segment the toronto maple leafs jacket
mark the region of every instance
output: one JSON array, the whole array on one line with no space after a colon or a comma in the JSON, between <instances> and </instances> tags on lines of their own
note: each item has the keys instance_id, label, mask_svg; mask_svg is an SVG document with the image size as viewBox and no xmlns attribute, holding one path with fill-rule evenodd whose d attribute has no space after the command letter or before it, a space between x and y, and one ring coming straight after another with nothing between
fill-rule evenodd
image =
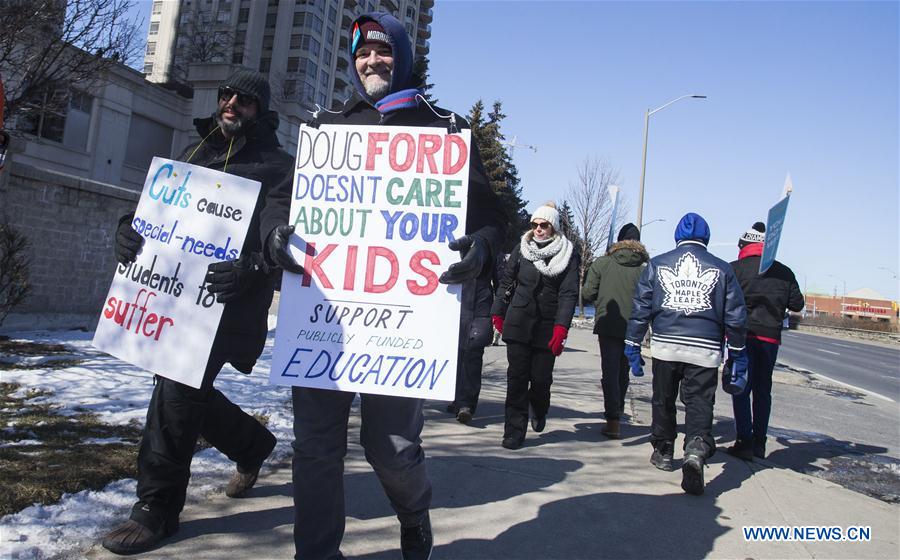
<instances>
[{"instance_id":1,"label":"toronto maple leafs jacket","mask_svg":"<svg viewBox=\"0 0 900 560\"><path fill-rule=\"evenodd\" d=\"M652 327L651 352L654 359L688 363L705 367L716 367L721 363L723 339L727 339L728 347L733 350L744 349L747 314L742 290L729 264L709 253L702 243L692 240L679 242L675 249L651 259L638 281L632 304L632 314L626 331L626 345L640 345L649 327Z\"/></svg>"}]
</instances>

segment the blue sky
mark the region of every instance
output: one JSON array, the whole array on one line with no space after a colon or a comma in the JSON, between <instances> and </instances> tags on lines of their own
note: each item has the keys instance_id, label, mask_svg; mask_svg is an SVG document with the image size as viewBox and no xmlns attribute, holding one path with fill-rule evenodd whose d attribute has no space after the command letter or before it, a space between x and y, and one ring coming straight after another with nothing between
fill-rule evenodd
<instances>
[{"instance_id":1,"label":"blue sky","mask_svg":"<svg viewBox=\"0 0 900 560\"><path fill-rule=\"evenodd\" d=\"M477 99L504 101L504 132L538 148L537 153L518 148L515 157L530 210L548 199L562 200L578 164L587 156L604 157L618 170L633 220L636 213L645 111L687 93L706 94L707 100L682 100L651 117L643 220L665 219L645 226L644 241L655 255L670 249L677 219L690 210L705 216L712 228L711 250L728 261L736 258L738 236L778 201L786 175L790 172L794 187L778 257L794 270L803 289L828 293L870 287L895 300L898 296L898 231L900 146L898 142L898 64L900 17L898 2L478 2L438 0L434 8L430 60L434 92L442 106L465 114ZM140 2L141 12L149 12L149 2Z\"/></svg>"}]
</instances>

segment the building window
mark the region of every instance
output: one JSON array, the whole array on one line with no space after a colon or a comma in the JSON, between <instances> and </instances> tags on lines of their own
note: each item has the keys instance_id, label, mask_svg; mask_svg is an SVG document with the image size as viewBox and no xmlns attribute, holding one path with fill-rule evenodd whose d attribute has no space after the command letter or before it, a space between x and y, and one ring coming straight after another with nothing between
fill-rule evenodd
<instances>
[{"instance_id":1,"label":"building window","mask_svg":"<svg viewBox=\"0 0 900 560\"><path fill-rule=\"evenodd\" d=\"M320 73L320 84L323 88L327 88L329 81L330 77L327 71L323 69Z\"/></svg>"},{"instance_id":2,"label":"building window","mask_svg":"<svg viewBox=\"0 0 900 560\"><path fill-rule=\"evenodd\" d=\"M35 98L35 102L27 104L23 114L17 120L16 129L78 149L86 149L93 102L92 96L79 92L68 93L64 90L56 90L51 92L41 92Z\"/></svg>"},{"instance_id":3,"label":"building window","mask_svg":"<svg viewBox=\"0 0 900 560\"><path fill-rule=\"evenodd\" d=\"M147 45L146 50L146 54L147 56L151 56L155 55L156 43L154 42L148 42Z\"/></svg>"},{"instance_id":4,"label":"building window","mask_svg":"<svg viewBox=\"0 0 900 560\"><path fill-rule=\"evenodd\" d=\"M326 48L324 52L322 60L323 60L323 64L327 66L330 66L332 62L332 53L330 49Z\"/></svg>"},{"instance_id":5,"label":"building window","mask_svg":"<svg viewBox=\"0 0 900 560\"><path fill-rule=\"evenodd\" d=\"M230 23L231 19L231 15L230 11L226 11L220 10L217 15L217 19L218 23Z\"/></svg>"},{"instance_id":6,"label":"building window","mask_svg":"<svg viewBox=\"0 0 900 560\"><path fill-rule=\"evenodd\" d=\"M318 72L318 68L315 62L309 59L306 59L305 64L302 71L305 74L314 82Z\"/></svg>"},{"instance_id":7,"label":"building window","mask_svg":"<svg viewBox=\"0 0 900 560\"><path fill-rule=\"evenodd\" d=\"M334 35L335 37L334 29L330 27L328 27L326 31L326 43L329 45L333 45L334 41Z\"/></svg>"},{"instance_id":8,"label":"building window","mask_svg":"<svg viewBox=\"0 0 900 560\"><path fill-rule=\"evenodd\" d=\"M286 72L297 72L299 65L299 57L289 57L287 61Z\"/></svg>"},{"instance_id":9,"label":"building window","mask_svg":"<svg viewBox=\"0 0 900 560\"><path fill-rule=\"evenodd\" d=\"M268 28L273 28L276 26L277 14L275 13L269 13L271 14L267 14L266 18L265 27Z\"/></svg>"},{"instance_id":10,"label":"building window","mask_svg":"<svg viewBox=\"0 0 900 560\"><path fill-rule=\"evenodd\" d=\"M269 72L271 64L271 59L269 58L263 58L260 61L259 70L260 71L258 72L265 73Z\"/></svg>"},{"instance_id":11,"label":"building window","mask_svg":"<svg viewBox=\"0 0 900 560\"><path fill-rule=\"evenodd\" d=\"M412 24L408 22L406 24L405 22L405 27L408 33L408 34L412 35L413 33L413 31Z\"/></svg>"},{"instance_id":12,"label":"building window","mask_svg":"<svg viewBox=\"0 0 900 560\"><path fill-rule=\"evenodd\" d=\"M153 64L151 63L145 63L144 67L143 68L143 73L146 74L151 74L153 70Z\"/></svg>"},{"instance_id":13,"label":"building window","mask_svg":"<svg viewBox=\"0 0 900 560\"><path fill-rule=\"evenodd\" d=\"M297 84L296 80L290 79L284 81L283 93L286 98L293 96L296 92L296 84Z\"/></svg>"},{"instance_id":14,"label":"building window","mask_svg":"<svg viewBox=\"0 0 900 560\"><path fill-rule=\"evenodd\" d=\"M303 91L301 97L302 101L309 103L314 103L316 90L315 85L308 81L304 81L303 86Z\"/></svg>"},{"instance_id":15,"label":"building window","mask_svg":"<svg viewBox=\"0 0 900 560\"><path fill-rule=\"evenodd\" d=\"M336 21L337 17L337 9L333 5L329 7L329 21L332 22Z\"/></svg>"},{"instance_id":16,"label":"building window","mask_svg":"<svg viewBox=\"0 0 900 560\"><path fill-rule=\"evenodd\" d=\"M290 42L290 48L295 49L301 48L302 40L302 36L299 34L291 35Z\"/></svg>"},{"instance_id":17,"label":"building window","mask_svg":"<svg viewBox=\"0 0 900 560\"><path fill-rule=\"evenodd\" d=\"M407 9L406 13L407 17L411 19L415 17L415 8L412 6L408 6Z\"/></svg>"},{"instance_id":18,"label":"building window","mask_svg":"<svg viewBox=\"0 0 900 560\"><path fill-rule=\"evenodd\" d=\"M157 0L153 2L152 9L152 14L160 14L162 9L162 1L158 0Z\"/></svg>"},{"instance_id":19,"label":"building window","mask_svg":"<svg viewBox=\"0 0 900 560\"><path fill-rule=\"evenodd\" d=\"M305 24L306 13L302 12L295 12L293 20L293 27L303 27Z\"/></svg>"},{"instance_id":20,"label":"building window","mask_svg":"<svg viewBox=\"0 0 900 560\"><path fill-rule=\"evenodd\" d=\"M152 22L149 24L148 35L156 35L158 32L159 26L159 22Z\"/></svg>"},{"instance_id":21,"label":"building window","mask_svg":"<svg viewBox=\"0 0 900 560\"><path fill-rule=\"evenodd\" d=\"M320 46L319 41L312 37L305 34L302 38L300 48L309 51L314 54L318 54Z\"/></svg>"},{"instance_id":22,"label":"building window","mask_svg":"<svg viewBox=\"0 0 900 560\"><path fill-rule=\"evenodd\" d=\"M313 14L313 19L312 24L313 30L318 33L321 34L323 30L323 22L321 18Z\"/></svg>"},{"instance_id":23,"label":"building window","mask_svg":"<svg viewBox=\"0 0 900 560\"><path fill-rule=\"evenodd\" d=\"M274 43L274 36L268 35L264 36L263 40L262 45L263 50L272 50Z\"/></svg>"},{"instance_id":24,"label":"building window","mask_svg":"<svg viewBox=\"0 0 900 560\"><path fill-rule=\"evenodd\" d=\"M238 23L247 23L249 19L249 8L241 8L239 11Z\"/></svg>"},{"instance_id":25,"label":"building window","mask_svg":"<svg viewBox=\"0 0 900 560\"><path fill-rule=\"evenodd\" d=\"M136 113L132 113L124 160L125 164L142 169L148 167L154 156L168 157L171 155L174 130L172 128L156 122Z\"/></svg>"},{"instance_id":26,"label":"building window","mask_svg":"<svg viewBox=\"0 0 900 560\"><path fill-rule=\"evenodd\" d=\"M325 93L326 92L320 92L317 96L317 101L319 106L324 108L327 107L327 97Z\"/></svg>"}]
</instances>

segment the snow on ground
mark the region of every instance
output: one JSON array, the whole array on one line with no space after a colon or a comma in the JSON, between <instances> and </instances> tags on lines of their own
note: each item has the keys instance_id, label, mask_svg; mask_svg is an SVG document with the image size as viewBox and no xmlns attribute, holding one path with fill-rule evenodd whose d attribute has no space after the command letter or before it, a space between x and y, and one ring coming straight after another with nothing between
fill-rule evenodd
<instances>
[{"instance_id":1,"label":"snow on ground","mask_svg":"<svg viewBox=\"0 0 900 560\"><path fill-rule=\"evenodd\" d=\"M21 394L30 389L45 389L53 392L52 396L40 399L59 407L60 414L73 414L78 410L95 412L103 423L126 424L133 420L143 423L153 386L150 373L100 352L90 346L93 334L80 331L34 331L10 333L11 338L68 345L84 361L75 366L61 369L42 369L40 360L35 361L33 369L4 371L2 381L22 384ZM64 495L59 503L47 506L34 505L20 512L0 518L0 556L13 559L80 558L107 531L127 517L135 500L136 480L129 479L112 482L100 491L86 491ZM290 443L293 439L289 387L268 385L273 335L271 331L265 349L251 375L243 375L227 365L217 377L216 387L248 413L269 416L268 427L278 439L278 444L267 465L287 460L291 453ZM194 456L187 501L197 502L209 494L222 491L235 465L215 449L206 449Z\"/></svg>"}]
</instances>

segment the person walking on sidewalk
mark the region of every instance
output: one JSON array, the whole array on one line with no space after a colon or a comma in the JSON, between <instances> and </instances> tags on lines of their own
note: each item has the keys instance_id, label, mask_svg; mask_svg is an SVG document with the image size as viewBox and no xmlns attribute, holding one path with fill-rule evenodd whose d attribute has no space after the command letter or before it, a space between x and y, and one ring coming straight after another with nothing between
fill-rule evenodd
<instances>
[{"instance_id":1,"label":"person walking on sidewalk","mask_svg":"<svg viewBox=\"0 0 900 560\"><path fill-rule=\"evenodd\" d=\"M745 460L752 461L754 457L764 458L768 424L771 408L772 377L779 347L785 310L800 312L805 304L803 295L792 270L778 261L774 262L764 274L758 273L765 240L765 225L758 221L738 239L739 258L730 264L742 288L748 313L747 349L748 367L748 383L743 391L732 396L736 433L735 444L726 450L731 454Z\"/></svg>"},{"instance_id":2,"label":"person walking on sidewalk","mask_svg":"<svg viewBox=\"0 0 900 560\"><path fill-rule=\"evenodd\" d=\"M188 147L178 160L260 181L262 185L240 258L211 264L206 279L208 289L224 307L200 389L195 388L157 375L138 454L137 497L129 519L103 537L102 546L117 554L133 554L152 549L161 539L178 531L178 519L184 505L193 453L200 435L238 465L225 491L229 497L241 497L255 484L261 465L277 444L274 435L212 385L225 363L249 375L262 351L268 331L267 318L277 276L263 261L259 224L261 201L292 169L292 158L280 148L275 134L279 116L269 109L270 89L267 79L255 71L244 69L236 71L219 86L217 108L212 117L194 120L201 143ZM134 262L145 238L132 227L133 213L121 218L116 235L115 251L119 264Z\"/></svg>"},{"instance_id":3,"label":"person walking on sidewalk","mask_svg":"<svg viewBox=\"0 0 900 560\"><path fill-rule=\"evenodd\" d=\"M531 230L525 233L511 254L501 279L498 294L510 294L509 298L497 296L491 311L494 325L506 342L508 363L503 448L518 449L524 443L531 405L531 425L535 432L543 432L550 403L550 392L555 358L562 353L574 313L578 292L579 255L573 250L573 244L560 231L560 216L554 203L549 202L535 210L531 218Z\"/></svg>"},{"instance_id":4,"label":"person walking on sidewalk","mask_svg":"<svg viewBox=\"0 0 900 560\"><path fill-rule=\"evenodd\" d=\"M293 490L295 511L294 534L297 559L343 558L340 551L345 525L343 474L349 415L355 393L302 387L292 387L294 422ZM327 111L315 117L317 124L381 126L448 127L447 116L452 114L458 127L468 126L462 117L428 105L412 73L413 52L404 24L386 12L360 15L349 31L349 49L356 68L350 75L356 91L339 112ZM424 423L423 400L374 394L360 394L361 429L359 438L367 459L381 482L401 525L400 549L404 560L429 558L433 543L429 513L432 491L420 438ZM463 258L449 267L438 280L445 284L462 284L488 273L505 234L505 223L499 201L490 186L478 149L473 143L469 157L470 164L465 235L449 243L451 249L463 252ZM277 199L268 201L262 219L267 258L287 271L300 274L303 270L287 249L295 228L288 224L291 200L289 188L276 191Z\"/></svg>"},{"instance_id":5,"label":"person walking on sidewalk","mask_svg":"<svg viewBox=\"0 0 900 560\"><path fill-rule=\"evenodd\" d=\"M717 369L722 360L723 334L735 367L724 381L726 391L735 394L746 386L747 369L745 352L746 310L741 289L731 267L706 250L711 233L706 221L696 213L688 213L679 222L675 231L676 249L651 259L641 275L633 298L632 315L627 327L625 352L634 376L643 376L641 345L648 328L652 327L651 345L652 363L652 464L663 470L671 470L676 429L676 411L675 400L679 393L685 408L685 436L682 487L689 494L702 494L704 490L703 468L706 460L715 453L715 444L712 434L713 409L717 384Z\"/></svg>"},{"instance_id":6,"label":"person walking on sidewalk","mask_svg":"<svg viewBox=\"0 0 900 560\"><path fill-rule=\"evenodd\" d=\"M594 260L587 272L582 292L582 300L594 302L595 313L593 333L598 336L602 374L601 378L606 424L600 432L613 440L621 437L620 422L625 406L625 398L629 380L629 365L624 353L626 327L631 314L632 300L638 279L649 258L646 248L640 242L640 231L634 224L628 223L620 229L616 243L611 246L605 255Z\"/></svg>"}]
</instances>

